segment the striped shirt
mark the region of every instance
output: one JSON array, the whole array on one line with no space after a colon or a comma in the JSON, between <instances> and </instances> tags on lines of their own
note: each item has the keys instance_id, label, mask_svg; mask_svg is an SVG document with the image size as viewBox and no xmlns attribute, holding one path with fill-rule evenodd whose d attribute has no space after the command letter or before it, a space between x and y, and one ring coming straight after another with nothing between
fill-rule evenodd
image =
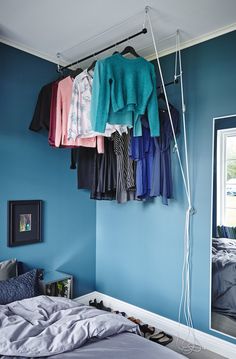
<instances>
[{"instance_id":1,"label":"striped shirt","mask_svg":"<svg viewBox=\"0 0 236 359\"><path fill-rule=\"evenodd\" d=\"M134 162L129 156L129 149L130 137L129 133L120 135L118 132L115 132L113 136L114 142L114 151L116 155L117 165L117 178L116 199L118 203L123 203L130 199L130 195L133 193L134 194L135 187L134 172Z\"/></svg>"}]
</instances>

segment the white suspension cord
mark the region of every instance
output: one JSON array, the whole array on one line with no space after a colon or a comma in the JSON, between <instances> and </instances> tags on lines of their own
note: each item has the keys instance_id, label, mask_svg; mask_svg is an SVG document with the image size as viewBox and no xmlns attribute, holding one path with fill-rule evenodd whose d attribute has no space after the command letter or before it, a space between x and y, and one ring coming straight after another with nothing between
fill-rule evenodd
<instances>
[{"instance_id":1,"label":"white suspension cord","mask_svg":"<svg viewBox=\"0 0 236 359\"><path fill-rule=\"evenodd\" d=\"M184 141L185 163L186 169L187 185L189 193L190 200L189 207L186 213L185 225L184 248L184 260L182 272L182 290L179 311L178 320L180 324L181 320L181 315L183 310L184 319L189 329L188 334L185 340L177 339L177 346L181 349L183 353L188 354L192 352L198 352L201 350L201 346L197 340L194 333L193 328L193 324L191 314L190 282L191 266L191 232L190 234L191 226L191 217L194 213L194 210L192 206L191 197L190 181L189 168L188 151L186 129L186 108L184 99L183 76L182 63L180 45L180 35L179 30L177 30L176 37L176 56L175 75L175 79L179 77L180 79L181 96L182 110L182 121L183 125ZM193 345L188 340L192 334L193 340ZM179 64L179 75L177 75L177 59Z\"/></svg>"},{"instance_id":2,"label":"white suspension cord","mask_svg":"<svg viewBox=\"0 0 236 359\"><path fill-rule=\"evenodd\" d=\"M177 48L176 49L176 53L178 53L179 62L180 76L179 74L180 80L181 94L182 110L183 126L184 132L184 136L185 156L186 173L187 179L187 184L189 192L189 195L191 195L190 192L190 187L189 170L188 151L187 141L186 130L186 119L185 115L186 109L184 98L183 78L182 63L180 45L180 34L179 30L177 30L176 37Z\"/></svg>"},{"instance_id":3,"label":"white suspension cord","mask_svg":"<svg viewBox=\"0 0 236 359\"><path fill-rule=\"evenodd\" d=\"M151 21L149 13L149 6L144 9L146 10L146 14L148 18L152 38L155 51L156 58L158 66L160 76L162 85L163 92L164 94L167 107L168 114L170 119L171 127L175 145L177 155L179 162L180 167L183 180L186 193L188 200L189 205L190 203L190 199L188 189L184 172L181 159L180 156L178 145L174 128L173 123L172 117L168 100L165 86L161 67L158 53L157 49Z\"/></svg>"},{"instance_id":4,"label":"white suspension cord","mask_svg":"<svg viewBox=\"0 0 236 359\"><path fill-rule=\"evenodd\" d=\"M201 351L201 346L197 343L193 329L193 324L191 314L190 285L190 263L191 259L190 226L190 217L193 213L191 198L189 174L187 141L185 119L185 107L184 98L182 68L180 46L179 31L177 34L176 49L178 45L178 55L176 50L175 74L175 80L180 77L182 109L182 115L184 138L185 164L186 168L186 177L180 155L172 118L164 81L157 48L149 12L150 6L145 8L146 15L148 19L153 43L160 76L170 122L177 155L188 203L185 219L184 242L184 258L182 272L182 285L181 298L179 308L179 314L178 319L180 324L182 313L185 321L188 327L188 334L185 340L177 339L177 344L184 354L189 354L194 351ZM180 74L177 76L177 59L179 60ZM193 345L187 341L192 333L193 339Z\"/></svg>"}]
</instances>

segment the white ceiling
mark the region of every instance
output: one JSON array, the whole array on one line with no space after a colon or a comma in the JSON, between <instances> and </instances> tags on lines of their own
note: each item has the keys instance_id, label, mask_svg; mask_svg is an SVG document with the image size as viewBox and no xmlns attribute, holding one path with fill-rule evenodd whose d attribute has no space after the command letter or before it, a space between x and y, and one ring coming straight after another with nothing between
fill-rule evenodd
<instances>
[{"instance_id":1,"label":"white ceiling","mask_svg":"<svg viewBox=\"0 0 236 359\"><path fill-rule=\"evenodd\" d=\"M236 0L146 0L66 0L0 0L0 41L4 42L52 61L56 62L56 55L59 51L62 55L61 61L68 63L102 48L142 29L145 4L152 7L150 14L155 32L160 40L180 29L182 42L201 41L204 35L211 33L209 37L236 29ZM146 35L142 35L131 42L137 52L144 56L154 53L150 32ZM163 50L174 46L175 38L159 42L158 49Z\"/></svg>"}]
</instances>

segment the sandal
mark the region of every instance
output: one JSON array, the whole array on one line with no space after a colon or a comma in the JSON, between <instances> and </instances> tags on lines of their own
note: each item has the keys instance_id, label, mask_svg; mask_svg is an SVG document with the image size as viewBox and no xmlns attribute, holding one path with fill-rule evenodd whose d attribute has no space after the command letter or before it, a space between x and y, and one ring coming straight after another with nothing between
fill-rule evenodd
<instances>
[{"instance_id":1,"label":"sandal","mask_svg":"<svg viewBox=\"0 0 236 359\"><path fill-rule=\"evenodd\" d=\"M141 320L137 319L133 317L128 317L128 319L136 324L141 324Z\"/></svg>"},{"instance_id":2,"label":"sandal","mask_svg":"<svg viewBox=\"0 0 236 359\"><path fill-rule=\"evenodd\" d=\"M164 337L165 336L165 332L161 331L162 332L159 332L149 338L153 338L153 340L154 342L154 338L156 340L158 340Z\"/></svg>"},{"instance_id":3,"label":"sandal","mask_svg":"<svg viewBox=\"0 0 236 359\"><path fill-rule=\"evenodd\" d=\"M139 319L137 319L133 317L129 317L127 318L136 324L138 324L141 332L142 332L145 338L146 334L150 334L151 335L155 333L155 327L152 327L147 324L143 324L141 320Z\"/></svg>"},{"instance_id":4,"label":"sandal","mask_svg":"<svg viewBox=\"0 0 236 359\"><path fill-rule=\"evenodd\" d=\"M163 332L160 332L149 337L150 340L157 343L162 345L165 346L169 344L173 341L173 337L170 335L162 331Z\"/></svg>"},{"instance_id":5,"label":"sandal","mask_svg":"<svg viewBox=\"0 0 236 359\"><path fill-rule=\"evenodd\" d=\"M151 327L147 324L142 324L144 325L139 324L139 327L141 331L144 335L144 338L146 334L151 334L151 335L155 333L155 327Z\"/></svg>"}]
</instances>

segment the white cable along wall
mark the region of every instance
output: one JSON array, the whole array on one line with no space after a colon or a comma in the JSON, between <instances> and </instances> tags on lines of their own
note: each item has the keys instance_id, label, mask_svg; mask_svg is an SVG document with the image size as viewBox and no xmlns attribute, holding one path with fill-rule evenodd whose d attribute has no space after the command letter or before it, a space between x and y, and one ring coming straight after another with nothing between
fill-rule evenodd
<instances>
[{"instance_id":1,"label":"white cable along wall","mask_svg":"<svg viewBox=\"0 0 236 359\"><path fill-rule=\"evenodd\" d=\"M176 48L175 71L174 79L180 78L181 99L182 109L182 117L184 140L184 142L185 172L181 158L174 128L167 94L164 81L155 38L150 15L150 8L148 5L145 9L146 16L147 16L156 57L156 59L160 76L170 122L174 140L176 152L180 168L188 203L188 207L186 211L184 234L184 258L182 270L182 287L178 318L180 324L182 315L189 329L188 335L185 340L177 339L177 345L184 354L189 354L194 351L198 353L201 349L201 345L197 341L193 330L193 325L191 313L190 283L191 265L191 240L190 235L191 219L194 212L192 205L189 171L188 147L187 143L185 107L183 81L183 76L181 56L180 45L180 34L178 29L176 35ZM193 344L189 343L188 340L191 335L193 336ZM179 74L177 74L177 68L179 64Z\"/></svg>"}]
</instances>

